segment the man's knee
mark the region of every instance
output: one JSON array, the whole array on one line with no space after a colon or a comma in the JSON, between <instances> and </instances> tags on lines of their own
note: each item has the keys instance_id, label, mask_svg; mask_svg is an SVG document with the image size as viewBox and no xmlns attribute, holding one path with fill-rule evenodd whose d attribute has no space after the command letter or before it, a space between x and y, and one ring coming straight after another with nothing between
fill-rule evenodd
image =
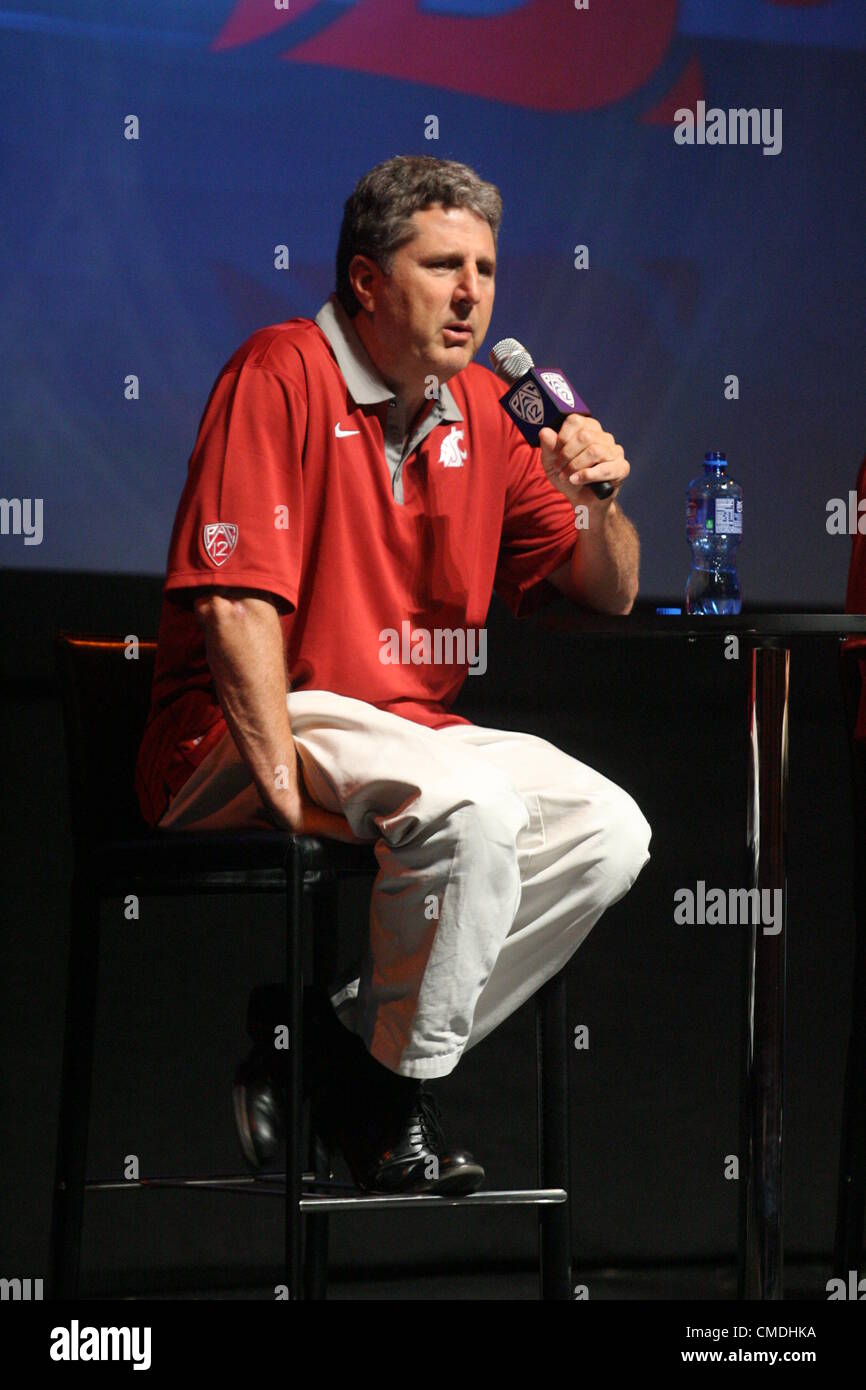
<instances>
[{"instance_id":1,"label":"man's knee","mask_svg":"<svg viewBox=\"0 0 866 1390\"><path fill-rule=\"evenodd\" d=\"M617 788L605 801L602 811L603 871L617 886L615 901L629 890L650 858L649 847L652 831L645 817L632 797L622 789Z\"/></svg>"}]
</instances>

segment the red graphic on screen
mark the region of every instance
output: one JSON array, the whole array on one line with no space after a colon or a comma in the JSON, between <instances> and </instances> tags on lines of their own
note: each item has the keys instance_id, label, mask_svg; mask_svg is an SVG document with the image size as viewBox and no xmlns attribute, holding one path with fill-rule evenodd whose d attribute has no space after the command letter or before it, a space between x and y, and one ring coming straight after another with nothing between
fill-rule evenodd
<instances>
[{"instance_id":1,"label":"red graphic on screen","mask_svg":"<svg viewBox=\"0 0 866 1390\"><path fill-rule=\"evenodd\" d=\"M705 96L703 72L699 59L695 56L691 58L672 88L654 107L643 114L641 120L648 124L671 125L675 124L675 114L677 110L687 108L695 111L697 101Z\"/></svg>"},{"instance_id":2,"label":"red graphic on screen","mask_svg":"<svg viewBox=\"0 0 866 1390\"><path fill-rule=\"evenodd\" d=\"M539 111L566 112L596 110L628 96L647 81L664 57L675 28L677 0L617 0L616 5L600 3L578 11L565 0L531 0L518 10L499 16L463 17L420 12L414 0L361 0L320 32L282 54L284 60L407 80ZM278 11L262 0L240 0L211 46L212 52L240 46L274 33L314 8L315 0L293 0L290 11Z\"/></svg>"}]
</instances>

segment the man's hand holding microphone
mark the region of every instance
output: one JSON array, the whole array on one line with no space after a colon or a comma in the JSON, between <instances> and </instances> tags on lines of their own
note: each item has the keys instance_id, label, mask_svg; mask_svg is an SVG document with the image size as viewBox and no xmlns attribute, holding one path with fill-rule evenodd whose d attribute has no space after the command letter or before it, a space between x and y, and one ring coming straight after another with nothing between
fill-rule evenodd
<instances>
[{"instance_id":1,"label":"man's hand holding microphone","mask_svg":"<svg viewBox=\"0 0 866 1390\"><path fill-rule=\"evenodd\" d=\"M542 466L551 484L574 506L589 504L606 508L631 469L622 448L610 433L604 431L598 420L573 413L566 416L558 432L550 427L543 427L538 434ZM614 491L607 500L599 501L590 484L598 482L613 483Z\"/></svg>"},{"instance_id":2,"label":"man's hand holding microphone","mask_svg":"<svg viewBox=\"0 0 866 1390\"><path fill-rule=\"evenodd\" d=\"M492 367L509 388L501 400L502 406L529 443L540 449L542 465L550 482L574 506L586 504L593 498L606 501L614 496L630 470L622 448L590 413L587 407L563 373L557 368L538 369L524 346L517 339L507 338L496 343L489 354Z\"/></svg>"}]
</instances>

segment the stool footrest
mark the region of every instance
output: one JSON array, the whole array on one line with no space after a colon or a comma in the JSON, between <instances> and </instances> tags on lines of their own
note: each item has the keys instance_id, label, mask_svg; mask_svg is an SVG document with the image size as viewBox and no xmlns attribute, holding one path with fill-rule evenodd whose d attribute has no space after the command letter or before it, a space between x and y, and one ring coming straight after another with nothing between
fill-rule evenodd
<instances>
[{"instance_id":1,"label":"stool footrest","mask_svg":"<svg viewBox=\"0 0 866 1390\"><path fill-rule=\"evenodd\" d=\"M567 1192L561 1188L486 1190L460 1196L444 1194L383 1194L363 1191L348 1184L319 1181L314 1173L304 1173L303 1178L304 1187L321 1189L300 1197L299 1208L302 1213L332 1214L353 1210L370 1210L460 1205L486 1206L501 1205L517 1206L558 1204L567 1201ZM217 1177L158 1177L134 1180L92 1180L85 1183L85 1191L160 1190L190 1189L285 1197L285 1173L255 1175L246 1174Z\"/></svg>"},{"instance_id":2,"label":"stool footrest","mask_svg":"<svg viewBox=\"0 0 866 1390\"><path fill-rule=\"evenodd\" d=\"M194 1189L242 1191L279 1185L281 1196L285 1191L285 1174L281 1172L256 1174L246 1173L220 1176L154 1176L135 1180L113 1179L91 1179L84 1182L84 1191L89 1192L153 1189ZM314 1172L305 1172L302 1176L303 1184L314 1185L319 1181ZM354 1187L347 1187L348 1191L355 1191Z\"/></svg>"},{"instance_id":3,"label":"stool footrest","mask_svg":"<svg viewBox=\"0 0 866 1390\"><path fill-rule=\"evenodd\" d=\"M482 1191L460 1196L449 1196L445 1194L385 1194L357 1192L352 1196L311 1195L302 1197L299 1204L300 1210L306 1214L321 1213L335 1214L346 1211L396 1209L418 1210L422 1208L449 1206L527 1206L550 1205L567 1202L567 1192L559 1188L518 1190Z\"/></svg>"}]
</instances>

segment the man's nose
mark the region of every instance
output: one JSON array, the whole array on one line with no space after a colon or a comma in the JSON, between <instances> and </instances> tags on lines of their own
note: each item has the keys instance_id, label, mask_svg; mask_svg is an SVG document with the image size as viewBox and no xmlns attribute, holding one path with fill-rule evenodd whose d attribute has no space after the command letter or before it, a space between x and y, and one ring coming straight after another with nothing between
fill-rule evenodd
<instances>
[{"instance_id":1,"label":"man's nose","mask_svg":"<svg viewBox=\"0 0 866 1390\"><path fill-rule=\"evenodd\" d=\"M474 304L480 303L480 278L476 267L465 267L462 273L455 293L458 300L469 300Z\"/></svg>"}]
</instances>

